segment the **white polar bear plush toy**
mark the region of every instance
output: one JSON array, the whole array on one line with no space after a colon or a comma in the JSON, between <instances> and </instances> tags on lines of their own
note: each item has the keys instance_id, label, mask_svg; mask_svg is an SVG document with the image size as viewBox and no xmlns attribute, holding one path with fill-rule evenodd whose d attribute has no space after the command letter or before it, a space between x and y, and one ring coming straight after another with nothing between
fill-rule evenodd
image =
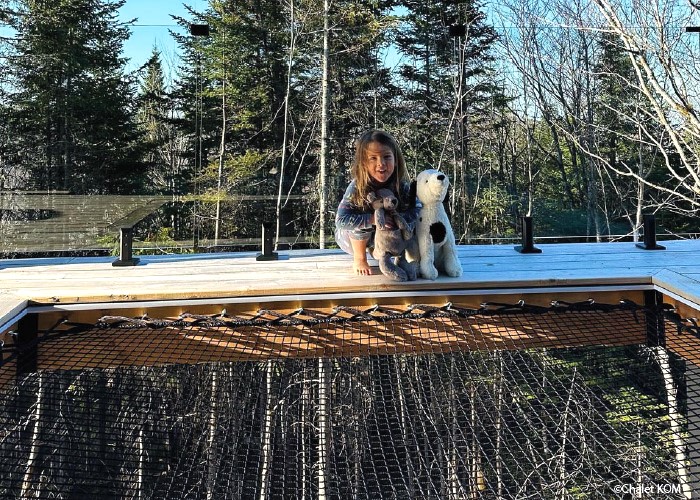
<instances>
[{"instance_id":1,"label":"white polar bear plush toy","mask_svg":"<svg viewBox=\"0 0 700 500\"><path fill-rule=\"evenodd\" d=\"M449 180L446 175L436 169L428 169L418 174L416 181L416 194L418 199L422 204L416 226L416 236L418 241L420 264L420 274L425 278L432 280L436 279L440 270L450 277L458 277L462 275L462 267L457 255L455 237L446 212L443 205L449 186Z\"/></svg>"}]
</instances>

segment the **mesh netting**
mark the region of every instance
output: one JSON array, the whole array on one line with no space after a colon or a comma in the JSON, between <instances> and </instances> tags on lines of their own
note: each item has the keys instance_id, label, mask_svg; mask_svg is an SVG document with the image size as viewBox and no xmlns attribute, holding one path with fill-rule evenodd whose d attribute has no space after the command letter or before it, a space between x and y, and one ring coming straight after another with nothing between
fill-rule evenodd
<instances>
[{"instance_id":1,"label":"mesh netting","mask_svg":"<svg viewBox=\"0 0 700 500\"><path fill-rule=\"evenodd\" d=\"M694 324L662 308L559 303L549 307L491 305L476 310L448 305L444 307L414 306L400 310L383 308L280 312L265 311L245 317L185 315L167 320L104 317L95 325L61 324L43 331L30 343L20 344L16 335L6 334L0 369L0 495L11 498L437 498L621 498L639 493L648 498L684 498L697 488L700 447L700 369L692 362L700 335Z\"/></svg>"}]
</instances>

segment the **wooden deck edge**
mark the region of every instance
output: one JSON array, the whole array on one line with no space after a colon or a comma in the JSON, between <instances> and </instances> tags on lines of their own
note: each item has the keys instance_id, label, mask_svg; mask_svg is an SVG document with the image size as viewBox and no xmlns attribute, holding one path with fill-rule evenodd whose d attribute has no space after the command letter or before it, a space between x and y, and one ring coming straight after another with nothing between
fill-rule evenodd
<instances>
[{"instance_id":1,"label":"wooden deck edge","mask_svg":"<svg viewBox=\"0 0 700 500\"><path fill-rule=\"evenodd\" d=\"M10 295L2 294L0 297L0 334L11 328L24 314L29 304L28 300Z\"/></svg>"},{"instance_id":2,"label":"wooden deck edge","mask_svg":"<svg viewBox=\"0 0 700 500\"><path fill-rule=\"evenodd\" d=\"M350 295L369 297L378 297L390 295L408 297L430 295L468 294L473 295L488 291L498 294L522 293L526 294L537 293L541 290L570 289L577 289L581 291L605 289L612 290L627 290L642 286L652 287L651 277L629 278L617 278L608 280L594 279L574 279L570 278L536 281L526 280L498 281L481 281L465 282L455 278L441 277L434 281L422 279L417 281L396 283L382 280L377 276L373 282L369 281L350 286L346 284L322 288L301 286L294 290L281 290L273 283L260 286L254 289L236 290L220 287L213 283L211 289L194 291L162 290L157 293L141 291L135 288L110 291L104 290L103 294L92 294L80 293L30 297L31 303L48 305L93 304L125 304L139 302L168 301L173 303L186 300L195 301L249 301L280 300L274 297L285 297L289 300L294 300L298 297Z\"/></svg>"},{"instance_id":3,"label":"wooden deck edge","mask_svg":"<svg viewBox=\"0 0 700 500\"><path fill-rule=\"evenodd\" d=\"M700 312L700 282L671 270L665 269L653 275L652 280L653 285L663 294L673 300L679 301Z\"/></svg>"},{"instance_id":4,"label":"wooden deck edge","mask_svg":"<svg viewBox=\"0 0 700 500\"><path fill-rule=\"evenodd\" d=\"M667 269L659 272L653 278L656 289L663 294L665 303L671 304L682 318L700 318L700 283L692 279ZM667 331L665 338L665 344L668 349L680 356L687 362L691 363L700 368L700 338L688 333L678 333L674 331Z\"/></svg>"},{"instance_id":5,"label":"wooden deck edge","mask_svg":"<svg viewBox=\"0 0 700 500\"><path fill-rule=\"evenodd\" d=\"M582 311L576 314L529 312L498 315L480 314L421 317L403 317L387 318L382 313L359 320L346 316L344 321L335 322L322 320L303 325L280 322L258 325L238 323L215 325L204 322L179 322L175 327L166 324L136 325L130 328L112 327L95 327L65 335L49 335L34 349L37 370L58 370L109 369L126 366L162 366L172 364L194 364L204 362L226 362L259 361L273 359L385 355L446 354L461 351L483 351L632 345L645 343L647 337L646 324L638 321L633 312L621 309L616 311ZM9 361L0 372L0 384L10 382L17 369L17 361ZM305 318L330 318L331 311L309 311ZM122 321L112 317L113 325L120 325ZM277 318L271 313L269 319Z\"/></svg>"}]
</instances>

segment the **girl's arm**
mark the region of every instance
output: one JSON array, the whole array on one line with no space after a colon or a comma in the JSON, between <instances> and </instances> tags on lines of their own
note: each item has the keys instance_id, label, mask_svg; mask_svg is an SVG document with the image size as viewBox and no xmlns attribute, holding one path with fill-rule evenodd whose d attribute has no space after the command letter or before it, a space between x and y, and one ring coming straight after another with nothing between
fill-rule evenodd
<instances>
[{"instance_id":1,"label":"girl's arm","mask_svg":"<svg viewBox=\"0 0 700 500\"><path fill-rule=\"evenodd\" d=\"M348 187L337 209L335 222L336 228L345 230L366 229L372 229L374 224L374 215L372 211L368 211L363 207L359 207L350 202L352 194L357 190L353 180Z\"/></svg>"}]
</instances>

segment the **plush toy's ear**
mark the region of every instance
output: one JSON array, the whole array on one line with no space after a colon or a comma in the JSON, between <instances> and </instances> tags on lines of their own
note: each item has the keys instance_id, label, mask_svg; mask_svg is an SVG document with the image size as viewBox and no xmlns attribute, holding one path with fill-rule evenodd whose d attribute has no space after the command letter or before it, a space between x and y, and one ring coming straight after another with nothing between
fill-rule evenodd
<instances>
[{"instance_id":1,"label":"plush toy's ear","mask_svg":"<svg viewBox=\"0 0 700 500\"><path fill-rule=\"evenodd\" d=\"M409 208L415 207L416 206L417 194L417 182L415 179L411 181L409 190L407 203Z\"/></svg>"},{"instance_id":2,"label":"plush toy's ear","mask_svg":"<svg viewBox=\"0 0 700 500\"><path fill-rule=\"evenodd\" d=\"M377 196L375 192L371 192L369 193L368 194L366 198L371 205L377 198Z\"/></svg>"}]
</instances>

